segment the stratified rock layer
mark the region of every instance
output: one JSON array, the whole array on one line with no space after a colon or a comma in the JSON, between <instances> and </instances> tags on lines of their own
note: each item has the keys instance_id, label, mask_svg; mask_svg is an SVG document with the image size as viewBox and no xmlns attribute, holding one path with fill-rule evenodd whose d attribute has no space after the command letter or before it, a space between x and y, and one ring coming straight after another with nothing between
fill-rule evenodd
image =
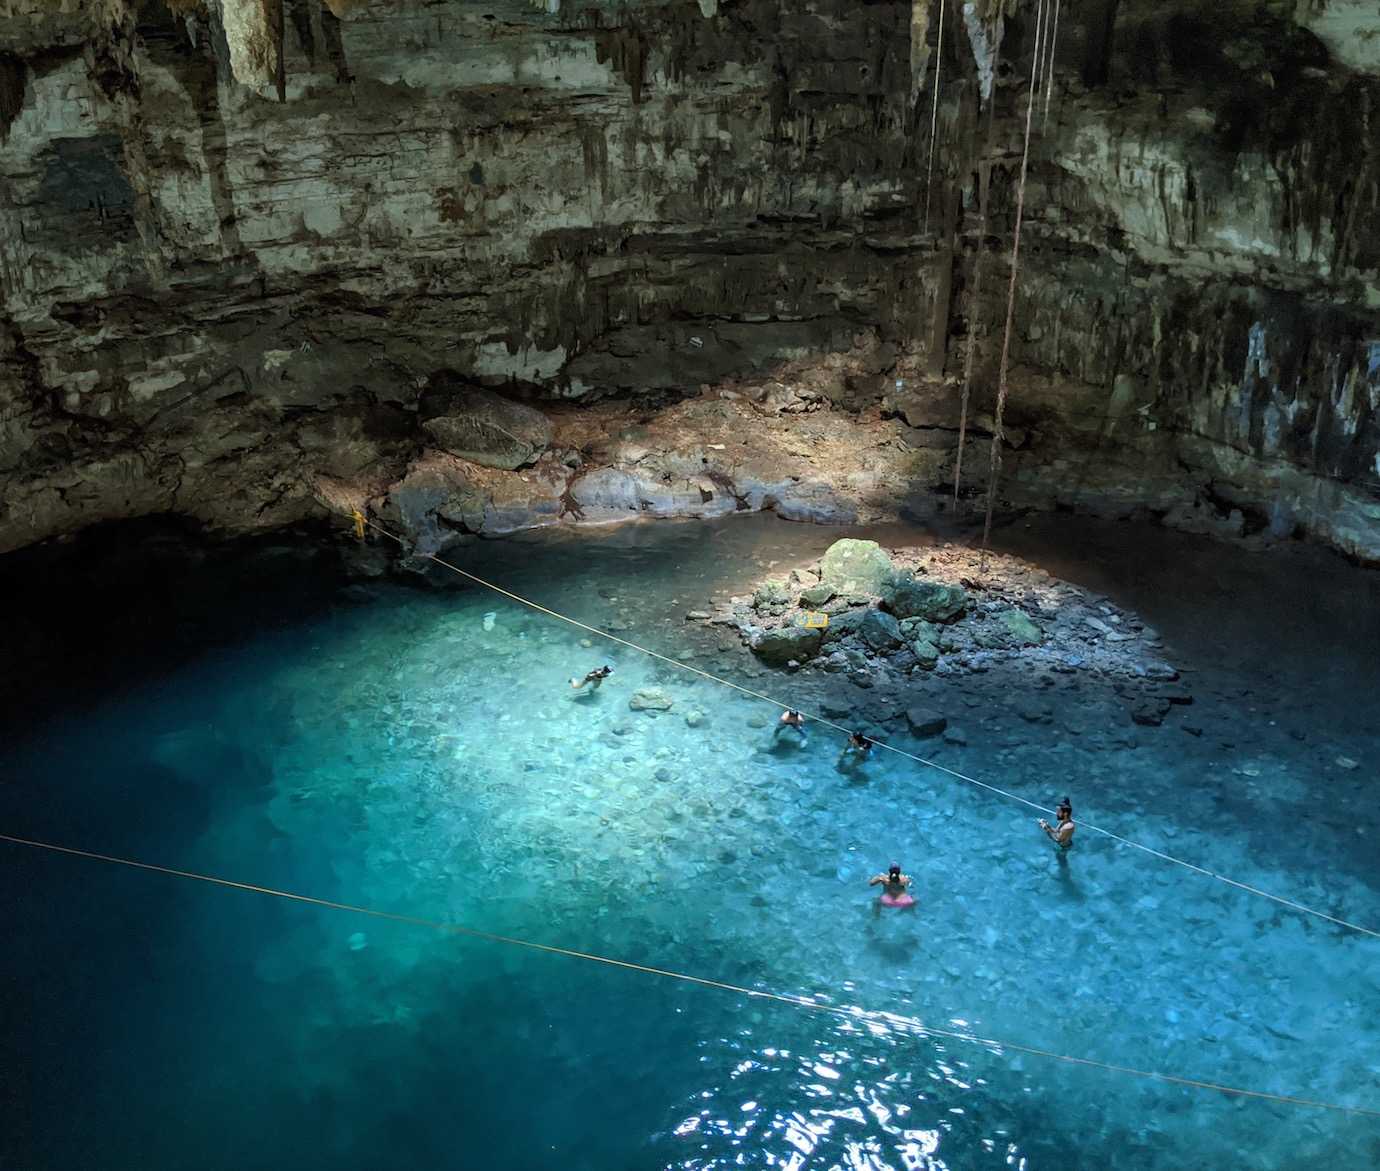
<instances>
[{"instance_id":1,"label":"stratified rock layer","mask_svg":"<svg viewBox=\"0 0 1380 1171\"><path fill-rule=\"evenodd\" d=\"M236 533L369 503L426 547L456 528L498 533L526 525L771 508L790 519L836 521L934 510L953 481L962 371L975 359L962 497L984 492L1035 21L1031 3L976 4L943 46L925 5L850 0L559 4L305 0L211 0L0 1L0 551L111 519L168 512ZM1380 104L1373 5L1101 1L1063 8L1052 81L1036 114L999 503L1155 514L1202 531L1313 535L1360 557L1380 560L1380 204L1373 118ZM552 444L510 428L516 440L434 407L437 386L483 387L552 415ZM760 433L733 453L714 412L677 409L721 392L744 396ZM552 404L620 403L564 447ZM944 65L935 144L924 116L937 50ZM662 438L635 457L642 428Z\"/></svg>"}]
</instances>

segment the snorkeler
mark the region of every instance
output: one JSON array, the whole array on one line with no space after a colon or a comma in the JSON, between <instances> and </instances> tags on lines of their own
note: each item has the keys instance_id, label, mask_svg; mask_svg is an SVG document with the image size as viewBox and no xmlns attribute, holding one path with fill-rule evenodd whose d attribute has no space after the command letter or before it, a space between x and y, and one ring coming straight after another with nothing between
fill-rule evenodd
<instances>
[{"instance_id":1,"label":"snorkeler","mask_svg":"<svg viewBox=\"0 0 1380 1171\"><path fill-rule=\"evenodd\" d=\"M612 672L613 668L608 664L587 673L582 680L570 679L570 684L573 689L579 690L587 684L591 685L593 689L597 689Z\"/></svg>"},{"instance_id":2,"label":"snorkeler","mask_svg":"<svg viewBox=\"0 0 1380 1171\"><path fill-rule=\"evenodd\" d=\"M1043 819L1039 819L1038 825L1062 852L1071 848L1075 827L1072 817L1072 810L1070 799L1066 796L1061 799L1056 809L1057 825L1053 826Z\"/></svg>"},{"instance_id":3,"label":"snorkeler","mask_svg":"<svg viewBox=\"0 0 1380 1171\"><path fill-rule=\"evenodd\" d=\"M869 886L883 885L884 889L879 901L882 905L890 907L906 907L913 906L917 900L907 891L912 883L911 877L902 873L899 864L893 862L886 873L873 876L869 881Z\"/></svg>"},{"instance_id":4,"label":"snorkeler","mask_svg":"<svg viewBox=\"0 0 1380 1171\"><path fill-rule=\"evenodd\" d=\"M785 729L792 729L798 734L800 747L806 747L808 742L804 728L805 718L801 712L793 709L787 709L782 715L773 732L773 743Z\"/></svg>"}]
</instances>

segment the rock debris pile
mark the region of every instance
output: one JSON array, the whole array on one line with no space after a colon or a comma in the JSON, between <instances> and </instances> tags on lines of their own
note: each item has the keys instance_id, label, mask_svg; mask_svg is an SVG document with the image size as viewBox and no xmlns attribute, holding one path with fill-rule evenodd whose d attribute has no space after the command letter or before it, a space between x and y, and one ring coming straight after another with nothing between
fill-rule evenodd
<instances>
[{"instance_id":1,"label":"rock debris pile","mask_svg":"<svg viewBox=\"0 0 1380 1171\"><path fill-rule=\"evenodd\" d=\"M691 611L686 620L734 628L762 663L781 670L842 675L858 687L904 692L931 678L973 675L998 666L1027 665L1033 682L1050 674L1090 674L1112 683L1134 724L1159 725L1173 705L1191 703L1192 695L1176 683L1180 674L1166 659L1158 632L1112 602L1016 557L953 545L885 550L874 541L847 539L834 543L819 561L791 568L757 584L752 594L733 597L713 611ZM927 709L907 710L907 722L916 735L938 735L946 729Z\"/></svg>"}]
</instances>

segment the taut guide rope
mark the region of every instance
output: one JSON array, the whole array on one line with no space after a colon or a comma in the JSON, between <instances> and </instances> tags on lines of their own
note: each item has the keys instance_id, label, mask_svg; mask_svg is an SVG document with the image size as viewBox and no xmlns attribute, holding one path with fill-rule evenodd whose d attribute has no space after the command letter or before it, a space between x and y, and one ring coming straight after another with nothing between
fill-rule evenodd
<instances>
[{"instance_id":1,"label":"taut guide rope","mask_svg":"<svg viewBox=\"0 0 1380 1171\"><path fill-rule=\"evenodd\" d=\"M1048 54L1046 66L1046 87L1044 116L1042 124L1042 133L1046 132L1049 116L1055 65L1055 55L1059 25L1060 7L1060 0L1055 0L1052 28L1052 33L1048 39Z\"/></svg>"},{"instance_id":2,"label":"taut guide rope","mask_svg":"<svg viewBox=\"0 0 1380 1171\"><path fill-rule=\"evenodd\" d=\"M848 736L852 730L825 717L803 710L769 695L749 688L560 613L456 566L431 553L425 553L420 556L515 602L611 642L624 646L674 667L720 684L785 710L796 710L809 719ZM1379 939L1380 932L1228 877L1120 835L1091 823L1079 820L1079 827L1196 873L1302 913L1314 916L1344 928ZM1051 809L1001 788L879 740L869 738L875 746L1042 813L1054 813ZM406 541L368 517L363 519L368 526L406 549Z\"/></svg>"},{"instance_id":3,"label":"taut guide rope","mask_svg":"<svg viewBox=\"0 0 1380 1171\"><path fill-rule=\"evenodd\" d=\"M931 134L927 172L924 223L924 234L928 233L932 175L937 133L937 114L940 90L942 64L943 38L946 0L939 0L939 22L936 41L934 87L933 96Z\"/></svg>"},{"instance_id":4,"label":"taut guide rope","mask_svg":"<svg viewBox=\"0 0 1380 1171\"><path fill-rule=\"evenodd\" d=\"M0 841L36 849L344 912L618 968L824 1013L850 1020L868 1020L901 1027L924 1036L939 1037L1190 1088L1210 1090L1226 1095L1326 1110L1366 1117L1380 1118L1380 1110L1249 1089L1084 1058L974 1034L934 1027L898 1014L824 1004L806 997L746 987L731 983L583 951L489 932L468 926L336 901L279 889L0 833Z\"/></svg>"}]
</instances>

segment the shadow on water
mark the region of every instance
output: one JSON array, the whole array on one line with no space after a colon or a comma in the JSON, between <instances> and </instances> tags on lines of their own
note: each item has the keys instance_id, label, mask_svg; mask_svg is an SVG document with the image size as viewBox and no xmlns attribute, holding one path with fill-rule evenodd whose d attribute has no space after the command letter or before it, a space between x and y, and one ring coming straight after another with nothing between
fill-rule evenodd
<instances>
[{"instance_id":1,"label":"shadow on water","mask_svg":"<svg viewBox=\"0 0 1380 1171\"><path fill-rule=\"evenodd\" d=\"M56 639L51 655L29 643L29 695L11 680L10 702L61 708L78 734L28 757L13 753L0 800L22 804L26 827L177 863L331 897L404 909L766 989L814 993L963 1030L959 1013L999 1036L1095 1054L1119 1043L1148 1068L1168 1055L1191 1072L1287 1087L1300 1059L1327 1073L1337 1032L1308 1032L1295 1008L1313 998L1324 1031L1337 1004L1369 995L1342 947L1320 948L1322 979L1308 986L1302 941L1270 937L1268 954L1293 983L1254 987L1252 920L1188 881L1111 862L1099 838L1050 859L1009 843L1006 816L879 759L867 784L844 783L824 733L803 752L739 700L613 651L614 686L570 697L567 679L603 661L605 652L470 586L418 595L372 586L381 603L342 618L337 552L264 543L190 553L165 532L136 555L108 536L125 576L109 573L86 544L37 569L24 597ZM1181 1167L1215 1122L1239 1123L1213 1100L948 1041L859 1034L853 1022L556 957L489 947L257 897L17 853L0 901L13 960L0 966L8 1001L32 1009L2 1037L31 1061L29 1105L0 1143L30 1153L10 1166L185 1167L191 1148L208 1169L337 1165L644 1167L741 1165L767 1149L792 1156L781 1130L740 1135L760 1100L764 1119L827 1118L836 1129L814 1157L833 1161L878 1141L881 1117L846 1097L876 1091L913 1132L931 1131L951 1166ZM689 609L770 569L774 560L804 561L844 533L758 518L713 525L650 526L465 545L456 558L484 575L601 624L613 617L673 653ZM1264 595L1305 615L1318 645L1292 633L1274 646L1315 657L1346 636L1291 583L1263 585L1214 565L1232 549L1141 557L1114 533L1126 569L1101 565L1093 542L1063 563L1095 588L1133 593L1170 640L1235 626L1242 640L1269 639L1239 601ZM1225 823L1195 849L1255 834L1246 787L1213 793L1173 772L1197 739L1165 726L1125 753L1107 751L1107 800L1206 801ZM1080 770L1089 756L1041 727L993 721L967 748L929 748L983 776L1033 760ZM862 887L888 841L930 878L919 908L882 911ZM707 712L707 726L627 712L628 689L671 680ZM1053 570L1077 533L1006 531ZM243 643L232 670L177 670L205 650ZM1165 942L1145 928L1185 898L1197 911ZM1287 1133L1328 1153L1343 1146L1291 1122ZM758 668L733 642L707 662ZM1238 1008L1293 1030L1297 1040L1261 1032ZM141 593L142 571L153 564L172 585ZM1233 1165L1278 1166L1279 1143ZM702 1109L713 1134L672 1130ZM1067 1161L1055 1119L1080 1130ZM1200 592L1184 574L1193 563L1218 584ZM1200 988L1221 967L1233 986ZM1039 1021L1048 1002L1068 1020ZM487 643L483 613L500 613ZM138 1069L137 1096L119 1092Z\"/></svg>"},{"instance_id":2,"label":"shadow on water","mask_svg":"<svg viewBox=\"0 0 1380 1171\"><path fill-rule=\"evenodd\" d=\"M323 528L284 531L269 537L217 543L195 526L168 517L95 526L72 540L50 542L0 557L0 594L6 597L12 618L0 646L0 731L11 734L32 728L55 709L74 710L92 702L121 696L218 646L233 646L265 630L280 629L316 615L343 598L339 535Z\"/></svg>"}]
</instances>

